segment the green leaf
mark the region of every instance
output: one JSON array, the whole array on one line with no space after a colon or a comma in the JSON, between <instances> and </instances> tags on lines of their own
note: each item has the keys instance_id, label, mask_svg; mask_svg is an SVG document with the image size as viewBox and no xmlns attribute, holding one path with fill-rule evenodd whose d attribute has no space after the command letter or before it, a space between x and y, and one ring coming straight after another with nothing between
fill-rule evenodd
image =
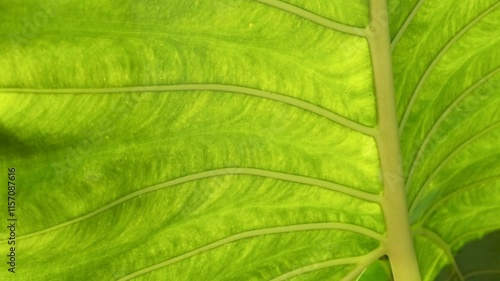
<instances>
[{"instance_id":1,"label":"green leaf","mask_svg":"<svg viewBox=\"0 0 500 281\"><path fill-rule=\"evenodd\" d=\"M393 40L393 54L396 92L402 93L397 100L402 152L411 221L414 226L415 242L423 280L433 280L441 267L445 264L453 265L456 280L466 280L465 276L453 257L464 244L500 227L500 221L498 215L500 198L499 187L500 158L498 142L500 134L500 97L498 93L500 57L499 40L500 10L498 1L466 1L458 3L431 1L421 1L414 7L415 15L399 40ZM406 52L411 47L413 52Z\"/></svg>"},{"instance_id":2,"label":"green leaf","mask_svg":"<svg viewBox=\"0 0 500 281\"><path fill-rule=\"evenodd\" d=\"M3 0L0 4L0 168L5 178L0 200L5 225L1 232L2 280L384 280L409 281L432 280L442 277L470 281L475 272L461 256L463 246L499 229L500 183L500 94L500 2L496 0L412 0L298 1L294 0L138 1ZM479 268L483 272L497 274L494 262Z\"/></svg>"},{"instance_id":3,"label":"green leaf","mask_svg":"<svg viewBox=\"0 0 500 281\"><path fill-rule=\"evenodd\" d=\"M389 261L385 258L377 261L373 263L368 267L365 270L361 275L356 281L376 281L374 280L383 281L392 281L392 275L391 273Z\"/></svg>"},{"instance_id":4,"label":"green leaf","mask_svg":"<svg viewBox=\"0 0 500 281\"><path fill-rule=\"evenodd\" d=\"M459 250L455 256L456 263L460 269L463 276L466 279L481 281L496 280L499 274L500 262L500 231L497 230L484 236L483 238L468 243ZM459 280L456 274L456 271L452 265L449 265L442 269L437 279L435 280Z\"/></svg>"}]
</instances>

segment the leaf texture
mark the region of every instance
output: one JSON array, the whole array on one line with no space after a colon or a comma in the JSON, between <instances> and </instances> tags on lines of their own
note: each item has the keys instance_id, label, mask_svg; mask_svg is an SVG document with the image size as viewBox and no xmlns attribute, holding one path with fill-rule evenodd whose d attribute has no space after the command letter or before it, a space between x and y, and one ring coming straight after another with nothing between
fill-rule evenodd
<instances>
[{"instance_id":1,"label":"leaf texture","mask_svg":"<svg viewBox=\"0 0 500 281\"><path fill-rule=\"evenodd\" d=\"M0 0L0 168L17 167L16 215L18 220L16 280L355 280L389 279L383 256L387 254L387 217L395 216L382 200L388 189L381 163L385 156L400 159L405 183L411 227L422 280L434 280L443 267L452 266L455 277L465 279L453 256L467 243L500 227L499 212L500 139L499 50L500 4L497 0L471 1L388 1L388 17L370 18L373 8L367 0L346 1L244 0L224 1L87 1L55 0L44 2L29 0L12 4ZM384 155L380 150L380 94L375 91L378 67L370 41L377 32L369 27L389 28L397 110L393 123L398 124L401 155ZM2 245L6 245L7 230L2 228ZM3 269L0 280L13 275ZM2 191L0 199L7 202L7 193Z\"/></svg>"},{"instance_id":2,"label":"leaf texture","mask_svg":"<svg viewBox=\"0 0 500 281\"><path fill-rule=\"evenodd\" d=\"M403 158L411 222L415 231L417 255L421 264L421 271L425 273L424 280L433 280L444 263L452 266L456 280L466 280L456 263L454 256L464 244L500 227L500 221L498 216L499 196L500 155L498 148L498 140L500 136L500 119L498 87L500 79L499 25L500 5L499 1L466 1L459 3L443 1L420 1L414 5L414 11L403 35L393 41L395 87L400 94L397 100Z\"/></svg>"}]
</instances>

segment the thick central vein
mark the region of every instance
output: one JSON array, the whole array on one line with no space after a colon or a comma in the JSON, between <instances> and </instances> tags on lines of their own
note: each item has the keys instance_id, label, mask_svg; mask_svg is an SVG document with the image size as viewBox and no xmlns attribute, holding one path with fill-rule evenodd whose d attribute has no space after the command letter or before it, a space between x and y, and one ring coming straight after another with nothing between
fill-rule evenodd
<instances>
[{"instance_id":1,"label":"thick central vein","mask_svg":"<svg viewBox=\"0 0 500 281\"><path fill-rule=\"evenodd\" d=\"M401 162L400 141L397 124L396 106L394 88L389 30L387 22L381 24L380 17L388 14L387 0L370 0L370 29L378 30L368 38L374 78L378 119L378 134L376 138L379 155L384 191L382 203L387 232L387 251L393 270L395 280L420 281L420 274L413 244L409 221Z\"/></svg>"}]
</instances>

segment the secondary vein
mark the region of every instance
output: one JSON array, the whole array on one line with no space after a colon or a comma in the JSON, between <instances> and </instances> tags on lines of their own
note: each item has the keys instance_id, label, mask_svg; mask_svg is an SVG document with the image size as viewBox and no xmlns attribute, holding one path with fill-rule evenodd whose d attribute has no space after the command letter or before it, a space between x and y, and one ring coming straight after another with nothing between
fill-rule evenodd
<instances>
[{"instance_id":1,"label":"secondary vein","mask_svg":"<svg viewBox=\"0 0 500 281\"><path fill-rule=\"evenodd\" d=\"M318 270L330 267L339 265L352 264L359 264L356 268L343 278L342 281L346 281L358 276L358 272L363 270L370 264L381 257L385 254L385 250L382 246L366 254L361 256L342 258L334 259L326 261L316 263L305 266L286 273L275 278L270 281L281 281L285 280L290 279L297 276Z\"/></svg>"},{"instance_id":2,"label":"secondary vein","mask_svg":"<svg viewBox=\"0 0 500 281\"><path fill-rule=\"evenodd\" d=\"M281 1L275 0L255 0L257 1L298 16L302 18L313 22L333 30L353 35L362 37L366 37L364 28L355 27L336 22L332 20L318 15L306 10L290 4Z\"/></svg>"},{"instance_id":3,"label":"secondary vein","mask_svg":"<svg viewBox=\"0 0 500 281\"><path fill-rule=\"evenodd\" d=\"M438 173L456 154L482 136L489 133L495 129L500 126L500 122L497 122L492 125L484 129L468 139L460 145L455 148L447 155L445 159L441 161L439 165L434 169L432 173L422 185L418 190L415 196L411 201L409 211L411 215L417 205L417 204L425 189L428 185Z\"/></svg>"},{"instance_id":4,"label":"secondary vein","mask_svg":"<svg viewBox=\"0 0 500 281\"><path fill-rule=\"evenodd\" d=\"M407 186L410 186L415 170L417 166L417 160L426 148L433 135L435 134L440 125L453 110L455 108L459 105L462 100L479 87L488 81L492 77L500 72L500 68L496 68L495 70L489 73L483 77L471 86L465 91L456 98L445 110L439 117L437 121L433 125L426 135L415 156L412 161L406 182Z\"/></svg>"},{"instance_id":5,"label":"secondary vein","mask_svg":"<svg viewBox=\"0 0 500 281\"><path fill-rule=\"evenodd\" d=\"M313 224L302 224L278 227L268 228L248 231L233 235L196 249L154 265L144 268L121 278L117 281L123 281L132 279L144 274L157 270L169 265L194 256L201 253L214 249L239 240L260 236L274 234L287 233L300 231L321 230L340 230L349 231L361 234L380 241L384 241L384 237L380 234L365 228L351 224L337 223L315 223Z\"/></svg>"},{"instance_id":6,"label":"secondary vein","mask_svg":"<svg viewBox=\"0 0 500 281\"><path fill-rule=\"evenodd\" d=\"M497 223L490 226L482 227L463 233L459 236L454 239L450 242L450 247L451 247L466 237L469 236L476 234L479 232L484 233L494 231L500 229L500 224Z\"/></svg>"},{"instance_id":7,"label":"secondary vein","mask_svg":"<svg viewBox=\"0 0 500 281\"><path fill-rule=\"evenodd\" d=\"M56 230L85 220L95 216L125 202L142 195L169 187L189 182L203 179L213 177L229 175L250 175L276 179L303 184L315 186L342 193L364 200L377 203L380 203L380 195L357 190L353 188L331 182L308 177L289 174L260 169L250 168L223 168L197 173L171 180L139 190L116 200L94 211L66 222L35 232L25 235L19 236L18 239L24 239L29 238Z\"/></svg>"},{"instance_id":8,"label":"secondary vein","mask_svg":"<svg viewBox=\"0 0 500 281\"><path fill-rule=\"evenodd\" d=\"M449 200L454 197L472 189L474 189L478 187L476 186L492 181L496 181L500 179L500 175L497 175L480 180L464 186L460 187L449 193L445 196L441 198L435 203L433 205L422 217L416 224L420 225L424 225L428 218L444 204Z\"/></svg>"},{"instance_id":9,"label":"secondary vein","mask_svg":"<svg viewBox=\"0 0 500 281\"><path fill-rule=\"evenodd\" d=\"M408 16L396 35L391 43L391 52L394 50L398 43L401 38L408 28L408 27L411 23L423 4L425 0L419 0L412 10L409 16Z\"/></svg>"},{"instance_id":10,"label":"secondary vein","mask_svg":"<svg viewBox=\"0 0 500 281\"><path fill-rule=\"evenodd\" d=\"M18 88L1 88L0 92L13 93L47 93L72 94L109 93L155 92L174 91L211 91L244 94L268 99L294 106L313 113L353 130L369 136L375 136L375 128L369 127L313 104L296 98L280 94L248 87L222 84L177 84L173 85L136 86L128 87L91 88L76 88L42 89Z\"/></svg>"},{"instance_id":11,"label":"secondary vein","mask_svg":"<svg viewBox=\"0 0 500 281\"><path fill-rule=\"evenodd\" d=\"M365 255L360 258L361 260L362 261L357 264L359 265L341 280L342 281L349 281L358 280L362 273L372 264L376 261L378 260L385 255L386 255L386 250L385 245L381 245L380 247Z\"/></svg>"},{"instance_id":12,"label":"secondary vein","mask_svg":"<svg viewBox=\"0 0 500 281\"><path fill-rule=\"evenodd\" d=\"M399 126L400 134L403 132L406 125L411 111L415 103L421 89L422 89L423 85L434 68L437 64L458 40L483 19L499 6L500 2L498 2L483 12L475 18L450 39L450 41L445 45L428 66L423 74L420 78L416 87L412 94L409 102L406 108Z\"/></svg>"},{"instance_id":13,"label":"secondary vein","mask_svg":"<svg viewBox=\"0 0 500 281\"><path fill-rule=\"evenodd\" d=\"M447 257L449 261L452 265L456 272L460 280L464 281L465 280L455 260L452 252L450 247L448 243L442 239L439 235L432 231L428 229L424 228L421 228L417 230L415 234L419 235L424 237L440 248Z\"/></svg>"}]
</instances>

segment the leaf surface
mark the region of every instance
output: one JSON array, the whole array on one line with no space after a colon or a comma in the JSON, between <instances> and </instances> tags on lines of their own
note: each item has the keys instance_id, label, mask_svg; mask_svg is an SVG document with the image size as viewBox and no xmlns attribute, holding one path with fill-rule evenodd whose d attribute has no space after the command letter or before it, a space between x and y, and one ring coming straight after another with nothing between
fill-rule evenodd
<instances>
[{"instance_id":1,"label":"leaf surface","mask_svg":"<svg viewBox=\"0 0 500 281\"><path fill-rule=\"evenodd\" d=\"M396 216L382 199L391 186L381 165L385 159L401 159L402 174L393 175L405 180L410 222L422 279L433 280L446 265L456 265L453 257L464 244L500 227L498 216L500 159L498 141L500 137L499 53L500 1L429 1L389 2L389 27L384 26L384 17L371 18L369 1L112 1L49 1L45 3L29 0L15 5L1 4L0 23L0 168L17 167L17 280L283 280L358 280L388 279L383 256L387 254L387 217ZM398 124L401 156L380 152L381 93L376 91L379 67L371 40L385 27L390 36L396 107L391 123ZM4 269L0 279L12 276ZM462 276L458 264L453 275ZM8 201L6 192L1 193L2 202Z\"/></svg>"},{"instance_id":2,"label":"leaf surface","mask_svg":"<svg viewBox=\"0 0 500 281\"><path fill-rule=\"evenodd\" d=\"M500 198L498 177L500 173L498 142L500 135L500 97L498 93L500 58L499 42L500 8L499 1L465 1L458 3L447 1L419 1L415 5L405 30L399 31L392 43L396 92L400 94L397 100L402 151L411 222L414 228L416 248L424 280L433 280L442 264L451 264L454 269L453 276L459 280L466 280L453 256L464 244L500 227L498 214Z\"/></svg>"}]
</instances>

